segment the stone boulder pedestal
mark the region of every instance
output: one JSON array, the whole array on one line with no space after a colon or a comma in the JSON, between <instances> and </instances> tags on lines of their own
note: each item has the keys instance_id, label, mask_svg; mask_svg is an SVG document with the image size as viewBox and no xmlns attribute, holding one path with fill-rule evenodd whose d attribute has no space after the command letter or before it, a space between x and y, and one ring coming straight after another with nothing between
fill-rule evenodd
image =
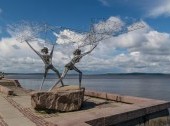
<instances>
[{"instance_id":1,"label":"stone boulder pedestal","mask_svg":"<svg viewBox=\"0 0 170 126\"><path fill-rule=\"evenodd\" d=\"M31 104L34 109L41 110L54 110L64 112L66 112L78 110L80 109L84 99L84 93L85 89L83 88L81 88L80 90L78 86L65 86L63 87L57 87L51 91L49 92L32 92L31 95Z\"/></svg>"}]
</instances>

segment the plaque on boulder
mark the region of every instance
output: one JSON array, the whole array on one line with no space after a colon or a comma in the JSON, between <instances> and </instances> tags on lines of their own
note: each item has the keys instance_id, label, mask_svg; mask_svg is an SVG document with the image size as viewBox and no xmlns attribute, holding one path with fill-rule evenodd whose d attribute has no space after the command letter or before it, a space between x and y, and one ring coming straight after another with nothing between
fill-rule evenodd
<instances>
[{"instance_id":1,"label":"plaque on boulder","mask_svg":"<svg viewBox=\"0 0 170 126\"><path fill-rule=\"evenodd\" d=\"M84 88L79 89L79 87L77 86L66 86L62 87L57 87L52 90L53 91L47 92L33 92L31 95L31 104L34 109L41 110L54 110L64 112L79 110L80 109L83 102L84 94Z\"/></svg>"}]
</instances>

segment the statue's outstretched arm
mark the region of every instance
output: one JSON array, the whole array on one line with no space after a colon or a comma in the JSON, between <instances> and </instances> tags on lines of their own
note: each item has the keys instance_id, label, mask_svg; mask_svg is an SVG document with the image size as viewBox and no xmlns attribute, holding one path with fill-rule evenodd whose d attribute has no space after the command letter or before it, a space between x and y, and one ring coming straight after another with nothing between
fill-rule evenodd
<instances>
[{"instance_id":1,"label":"statue's outstretched arm","mask_svg":"<svg viewBox=\"0 0 170 126\"><path fill-rule=\"evenodd\" d=\"M94 45L94 47L89 51L82 54L80 55L83 56L84 56L92 52L97 46L98 45Z\"/></svg>"},{"instance_id":2,"label":"statue's outstretched arm","mask_svg":"<svg viewBox=\"0 0 170 126\"><path fill-rule=\"evenodd\" d=\"M25 41L32 50L42 59L43 59L40 53L35 50L27 40L25 40Z\"/></svg>"},{"instance_id":3,"label":"statue's outstretched arm","mask_svg":"<svg viewBox=\"0 0 170 126\"><path fill-rule=\"evenodd\" d=\"M53 54L53 53L55 45L53 45L50 55L52 58Z\"/></svg>"}]
</instances>

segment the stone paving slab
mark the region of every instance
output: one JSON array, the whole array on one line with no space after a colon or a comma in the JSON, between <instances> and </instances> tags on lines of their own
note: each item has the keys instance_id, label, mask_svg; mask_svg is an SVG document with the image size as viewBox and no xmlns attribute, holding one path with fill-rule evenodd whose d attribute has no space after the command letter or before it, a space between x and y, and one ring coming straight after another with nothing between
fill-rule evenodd
<instances>
[{"instance_id":1,"label":"stone paving slab","mask_svg":"<svg viewBox=\"0 0 170 126\"><path fill-rule=\"evenodd\" d=\"M29 95L25 96L19 96L15 97L17 96L12 97L13 100L18 103L24 108L31 108L31 99Z\"/></svg>"},{"instance_id":2,"label":"stone paving slab","mask_svg":"<svg viewBox=\"0 0 170 126\"><path fill-rule=\"evenodd\" d=\"M25 117L21 116L17 116L19 117L11 118L6 118L5 121L8 125L9 126L36 126L36 124L35 124L31 121Z\"/></svg>"},{"instance_id":3,"label":"stone paving slab","mask_svg":"<svg viewBox=\"0 0 170 126\"><path fill-rule=\"evenodd\" d=\"M27 118L15 108L8 102L7 102L5 98L0 95L0 114L2 118L6 123L9 126L23 126L24 123L24 126L37 126Z\"/></svg>"},{"instance_id":4,"label":"stone paving slab","mask_svg":"<svg viewBox=\"0 0 170 126\"><path fill-rule=\"evenodd\" d=\"M4 121L1 115L0 116L0 126L8 126L6 122Z\"/></svg>"}]
</instances>

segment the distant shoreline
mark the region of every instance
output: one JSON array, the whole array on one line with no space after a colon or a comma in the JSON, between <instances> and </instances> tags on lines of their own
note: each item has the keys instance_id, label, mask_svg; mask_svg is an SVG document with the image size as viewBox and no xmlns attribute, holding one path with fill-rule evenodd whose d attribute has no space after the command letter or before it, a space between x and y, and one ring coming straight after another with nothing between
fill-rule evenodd
<instances>
[{"instance_id":1,"label":"distant shoreline","mask_svg":"<svg viewBox=\"0 0 170 126\"><path fill-rule=\"evenodd\" d=\"M144 79L155 78L153 79L162 78L170 78L170 74L154 73L109 73L105 74L83 74L83 79ZM44 75L44 73L5 73L5 78L12 79L42 79ZM65 79L77 79L78 77L78 73L76 74L70 74L66 75ZM58 78L55 73L50 73L47 75L47 79L54 79Z\"/></svg>"},{"instance_id":2,"label":"distant shoreline","mask_svg":"<svg viewBox=\"0 0 170 126\"><path fill-rule=\"evenodd\" d=\"M82 74L85 75L93 75L91 76L96 75L94 76L100 75L98 76L103 75L170 75L170 72L169 74L161 73L105 73L101 74ZM5 75L44 75L44 73L5 73ZM48 75L57 75L54 73L48 73ZM76 75L78 74L69 74L67 75L72 76Z\"/></svg>"}]
</instances>

